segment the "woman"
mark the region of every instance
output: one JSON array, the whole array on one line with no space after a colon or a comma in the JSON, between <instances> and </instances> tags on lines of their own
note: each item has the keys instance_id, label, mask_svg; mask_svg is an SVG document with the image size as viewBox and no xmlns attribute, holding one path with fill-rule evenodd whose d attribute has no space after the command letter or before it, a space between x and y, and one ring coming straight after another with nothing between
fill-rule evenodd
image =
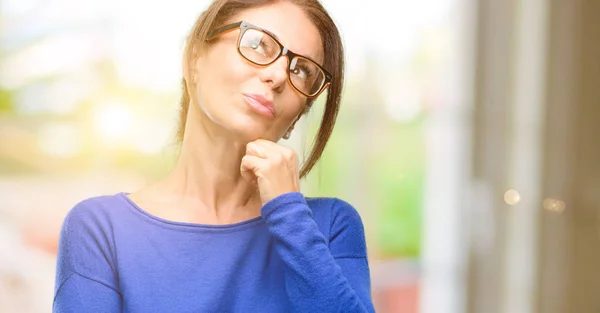
<instances>
[{"instance_id":1,"label":"woman","mask_svg":"<svg viewBox=\"0 0 600 313\"><path fill-rule=\"evenodd\" d=\"M343 54L339 32L319 2L315 0L276 1L216 0L199 18L188 39L185 51L180 136L182 143L180 156L172 173L162 180L136 192L90 198L77 204L65 218L60 239L54 305L56 312L372 312L369 272L362 221L355 209L346 202L332 198L304 198L299 188L299 179L308 173L320 156L332 130L338 108L343 78ZM305 166L298 173L296 153L274 142L288 137L295 124L310 108L316 97L328 87L326 108L315 146Z\"/></svg>"}]
</instances>

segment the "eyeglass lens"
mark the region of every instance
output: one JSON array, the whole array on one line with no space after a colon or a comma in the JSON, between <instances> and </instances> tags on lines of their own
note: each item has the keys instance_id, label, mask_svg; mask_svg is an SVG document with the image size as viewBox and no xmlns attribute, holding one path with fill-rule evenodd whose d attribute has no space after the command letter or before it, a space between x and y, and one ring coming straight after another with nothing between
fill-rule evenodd
<instances>
[{"instance_id":1,"label":"eyeglass lens","mask_svg":"<svg viewBox=\"0 0 600 313\"><path fill-rule=\"evenodd\" d=\"M262 31L254 29L247 29L242 36L239 45L239 51L242 56L254 63L261 65L267 65L273 62L280 54L281 50L280 46L274 38L268 34ZM325 74L313 61L296 55L289 63L289 74L291 83L301 92L307 95L311 96L319 92L325 82Z\"/></svg>"}]
</instances>

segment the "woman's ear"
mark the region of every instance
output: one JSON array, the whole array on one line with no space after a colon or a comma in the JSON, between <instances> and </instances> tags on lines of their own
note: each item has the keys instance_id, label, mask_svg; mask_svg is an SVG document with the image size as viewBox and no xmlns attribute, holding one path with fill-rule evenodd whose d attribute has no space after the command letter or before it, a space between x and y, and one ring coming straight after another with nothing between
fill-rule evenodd
<instances>
[{"instance_id":1,"label":"woman's ear","mask_svg":"<svg viewBox=\"0 0 600 313\"><path fill-rule=\"evenodd\" d=\"M199 47L192 43L190 47L185 47L182 61L182 65L183 75L186 81L195 83L197 79L196 75L198 67L202 57L199 52Z\"/></svg>"}]
</instances>

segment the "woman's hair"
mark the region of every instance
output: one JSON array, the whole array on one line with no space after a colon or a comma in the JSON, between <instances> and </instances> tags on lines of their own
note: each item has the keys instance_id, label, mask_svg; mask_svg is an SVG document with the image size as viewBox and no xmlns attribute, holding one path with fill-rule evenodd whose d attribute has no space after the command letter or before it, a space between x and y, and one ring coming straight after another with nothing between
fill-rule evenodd
<instances>
[{"instance_id":1,"label":"woman's hair","mask_svg":"<svg viewBox=\"0 0 600 313\"><path fill-rule=\"evenodd\" d=\"M339 107L344 77L344 59L343 48L339 32L334 22L318 0L286 0L300 7L319 30L324 50L324 62L323 67L332 74L333 79L327 91L327 97L324 112L318 132L311 151L307 160L300 171L301 178L307 175L320 158L329 139L334 127ZM182 141L184 136L186 120L192 95L196 94L194 85L190 83L190 68L199 54L207 48L206 40L210 31L227 23L231 18L244 10L265 5L278 0L216 0L198 18L186 41L184 52L181 106L177 136L177 140ZM303 114L307 112L316 98L308 98L307 103L307 108Z\"/></svg>"}]
</instances>

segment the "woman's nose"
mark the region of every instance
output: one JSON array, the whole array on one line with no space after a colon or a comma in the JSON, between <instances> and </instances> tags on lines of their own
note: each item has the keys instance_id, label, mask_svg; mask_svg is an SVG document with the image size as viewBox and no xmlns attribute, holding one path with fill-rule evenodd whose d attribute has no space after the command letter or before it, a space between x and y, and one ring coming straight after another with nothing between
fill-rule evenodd
<instances>
[{"instance_id":1,"label":"woman's nose","mask_svg":"<svg viewBox=\"0 0 600 313\"><path fill-rule=\"evenodd\" d=\"M272 89L282 91L280 90L284 87L287 80L288 70L288 65L289 61L287 57L281 56L274 62L262 69L260 77L262 81L269 84Z\"/></svg>"}]
</instances>

